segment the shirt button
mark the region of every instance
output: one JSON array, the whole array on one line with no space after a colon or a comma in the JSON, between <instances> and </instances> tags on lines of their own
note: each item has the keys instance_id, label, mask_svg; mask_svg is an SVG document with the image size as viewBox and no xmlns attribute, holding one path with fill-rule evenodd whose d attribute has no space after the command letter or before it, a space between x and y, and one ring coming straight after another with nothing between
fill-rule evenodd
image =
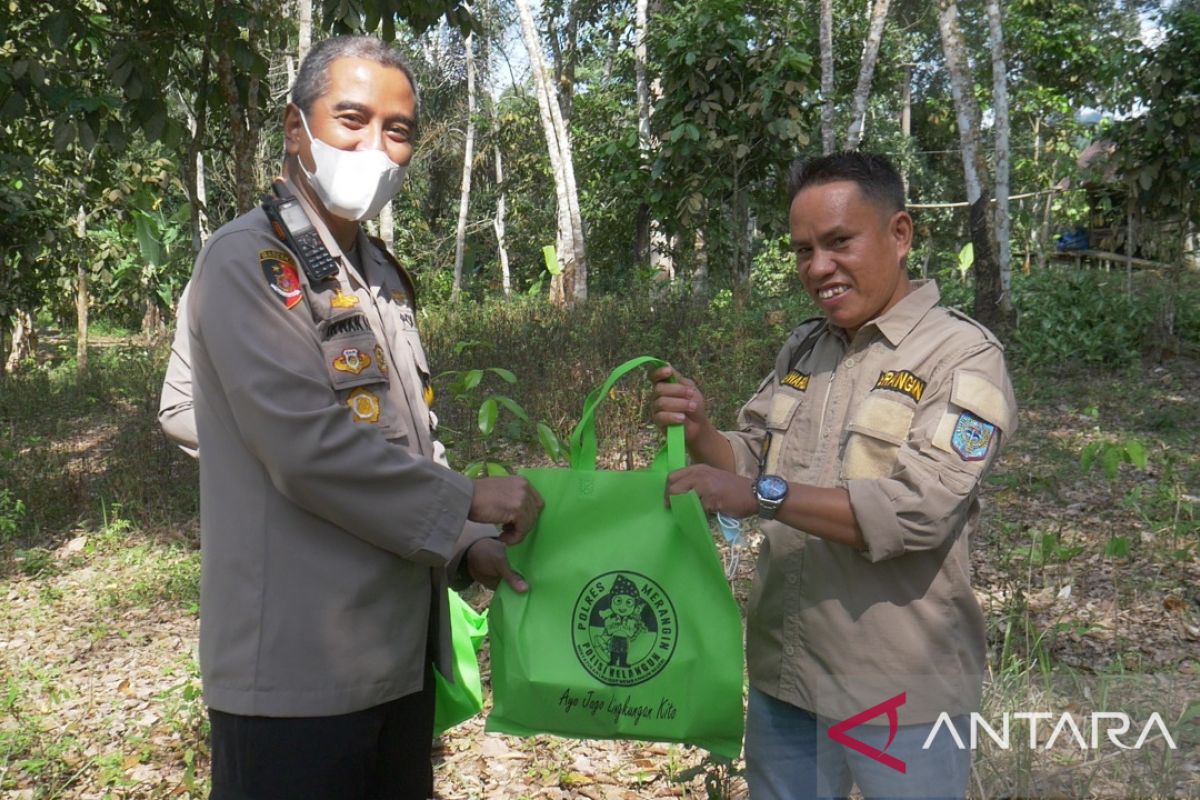
<instances>
[{"instance_id":1,"label":"shirt button","mask_svg":"<svg viewBox=\"0 0 1200 800\"><path fill-rule=\"evenodd\" d=\"M797 584L799 581L799 575L795 573L787 573L787 583L792 584Z\"/></svg>"},{"instance_id":2,"label":"shirt button","mask_svg":"<svg viewBox=\"0 0 1200 800\"><path fill-rule=\"evenodd\" d=\"M844 363L846 367L850 368L854 367L855 363L855 359L852 357L845 359Z\"/></svg>"},{"instance_id":3,"label":"shirt button","mask_svg":"<svg viewBox=\"0 0 1200 800\"><path fill-rule=\"evenodd\" d=\"M795 647L791 644L786 644L784 647L784 651L786 655L791 656L794 654Z\"/></svg>"}]
</instances>

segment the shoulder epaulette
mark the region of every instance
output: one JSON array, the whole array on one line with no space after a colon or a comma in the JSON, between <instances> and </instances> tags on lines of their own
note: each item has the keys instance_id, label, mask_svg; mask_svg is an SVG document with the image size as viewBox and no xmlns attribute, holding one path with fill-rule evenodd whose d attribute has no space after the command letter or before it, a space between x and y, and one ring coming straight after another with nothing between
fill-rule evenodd
<instances>
[{"instance_id":1,"label":"shoulder epaulette","mask_svg":"<svg viewBox=\"0 0 1200 800\"><path fill-rule=\"evenodd\" d=\"M794 342L798 343L792 350L787 363L788 370L794 368L804 356L808 354L815 346L826 329L826 319L822 316L808 318L795 328L789 338L789 343Z\"/></svg>"},{"instance_id":2,"label":"shoulder epaulette","mask_svg":"<svg viewBox=\"0 0 1200 800\"><path fill-rule=\"evenodd\" d=\"M947 306L942 307L952 316L970 324L980 331L987 341L1000 347L1003 349L1004 345L992 332L990 329L967 314L955 308Z\"/></svg>"}]
</instances>

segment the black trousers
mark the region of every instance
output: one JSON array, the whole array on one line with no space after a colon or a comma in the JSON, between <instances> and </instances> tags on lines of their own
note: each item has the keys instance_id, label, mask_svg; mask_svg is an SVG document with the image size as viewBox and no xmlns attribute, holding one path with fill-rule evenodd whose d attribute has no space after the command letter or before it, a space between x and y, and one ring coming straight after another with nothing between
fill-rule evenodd
<instances>
[{"instance_id":1,"label":"black trousers","mask_svg":"<svg viewBox=\"0 0 1200 800\"><path fill-rule=\"evenodd\" d=\"M431 757L435 694L434 684L428 666L424 690L362 711L327 717L285 718L241 716L209 709L212 737L212 788L210 800L427 800L434 794Z\"/></svg>"}]
</instances>

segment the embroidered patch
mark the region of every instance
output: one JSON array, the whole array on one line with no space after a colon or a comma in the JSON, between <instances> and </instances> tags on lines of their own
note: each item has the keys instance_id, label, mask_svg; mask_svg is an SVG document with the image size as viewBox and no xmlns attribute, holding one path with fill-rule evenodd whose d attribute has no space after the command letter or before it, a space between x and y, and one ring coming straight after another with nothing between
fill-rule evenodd
<instances>
[{"instance_id":1,"label":"embroidered patch","mask_svg":"<svg viewBox=\"0 0 1200 800\"><path fill-rule=\"evenodd\" d=\"M277 250L264 250L259 253L260 264L271 291L279 297L287 309L291 309L302 300L302 291L298 273L288 254Z\"/></svg>"},{"instance_id":2,"label":"embroidered patch","mask_svg":"<svg viewBox=\"0 0 1200 800\"><path fill-rule=\"evenodd\" d=\"M353 295L345 295L339 287L335 292L334 296L331 301L331 307L342 309L355 307L359 304L359 300L357 296Z\"/></svg>"},{"instance_id":3,"label":"embroidered patch","mask_svg":"<svg viewBox=\"0 0 1200 800\"><path fill-rule=\"evenodd\" d=\"M810 379L810 375L791 370L781 379L780 384L789 386L803 392L807 390Z\"/></svg>"},{"instance_id":4,"label":"embroidered patch","mask_svg":"<svg viewBox=\"0 0 1200 800\"><path fill-rule=\"evenodd\" d=\"M371 365L371 357L355 348L347 348L342 351L342 354L335 359L333 363L334 368L342 372L346 372L357 375L367 368Z\"/></svg>"},{"instance_id":5,"label":"embroidered patch","mask_svg":"<svg viewBox=\"0 0 1200 800\"><path fill-rule=\"evenodd\" d=\"M926 388L927 382L907 370L890 370L881 372L874 389L884 389L907 395L919 403Z\"/></svg>"},{"instance_id":6,"label":"embroidered patch","mask_svg":"<svg viewBox=\"0 0 1200 800\"><path fill-rule=\"evenodd\" d=\"M959 416L951 436L951 445L954 451L965 461L981 461L987 457L996 434L996 426L977 417L968 411L963 411Z\"/></svg>"},{"instance_id":7,"label":"embroidered patch","mask_svg":"<svg viewBox=\"0 0 1200 800\"><path fill-rule=\"evenodd\" d=\"M374 352L377 366L381 374L386 377L388 373L388 368L385 355L380 345L375 345Z\"/></svg>"},{"instance_id":8,"label":"embroidered patch","mask_svg":"<svg viewBox=\"0 0 1200 800\"><path fill-rule=\"evenodd\" d=\"M352 391L346 401L351 411L355 422L377 423L380 417L381 409L379 397L369 390L359 387Z\"/></svg>"}]
</instances>

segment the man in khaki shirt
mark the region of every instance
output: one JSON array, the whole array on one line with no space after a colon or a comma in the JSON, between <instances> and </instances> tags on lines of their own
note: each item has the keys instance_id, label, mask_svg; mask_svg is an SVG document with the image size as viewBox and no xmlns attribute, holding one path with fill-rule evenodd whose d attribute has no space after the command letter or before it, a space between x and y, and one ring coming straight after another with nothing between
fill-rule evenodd
<instances>
[{"instance_id":1,"label":"man in khaki shirt","mask_svg":"<svg viewBox=\"0 0 1200 800\"><path fill-rule=\"evenodd\" d=\"M847 795L853 782L866 797L961 797L966 789L971 754L936 724L940 718L961 728L969 711L977 710L985 664L985 624L970 585L969 541L978 524L980 483L1016 425L1016 406L1000 343L981 325L940 305L936 284L909 280L905 266L913 235L901 180L891 164L881 157L845 152L808 161L795 172L789 222L801 282L825 315L797 327L780 352L774 369L740 413L737 432L718 432L706 418L704 398L695 384L666 367L656 372L654 418L659 425L683 422L694 464L669 476L669 493L697 490L707 510L739 518L760 515L764 537L748 611L747 652L751 688L746 737L747 774L753 800Z\"/></svg>"},{"instance_id":2,"label":"man in khaki shirt","mask_svg":"<svg viewBox=\"0 0 1200 800\"><path fill-rule=\"evenodd\" d=\"M415 290L405 271L359 226L397 192L412 154L417 118L416 87L406 63L393 49L369 37L337 37L316 44L302 64L283 122L287 157L271 203L295 201L284 221L293 235L309 226L333 262L329 275L310 268L321 262L278 228L260 207L218 229L196 261L173 368L164 388L164 425L178 439L188 445L187 393L191 391L200 461L202 560L200 658L204 695L212 723L213 799L323 798L424 800L432 795L433 660L448 674L447 565L461 558L472 576L493 583L501 574L523 591L523 582L508 569L504 549L532 528L542 501L523 477L468 479L448 469L435 444L428 389L429 371L415 324Z\"/></svg>"}]
</instances>

